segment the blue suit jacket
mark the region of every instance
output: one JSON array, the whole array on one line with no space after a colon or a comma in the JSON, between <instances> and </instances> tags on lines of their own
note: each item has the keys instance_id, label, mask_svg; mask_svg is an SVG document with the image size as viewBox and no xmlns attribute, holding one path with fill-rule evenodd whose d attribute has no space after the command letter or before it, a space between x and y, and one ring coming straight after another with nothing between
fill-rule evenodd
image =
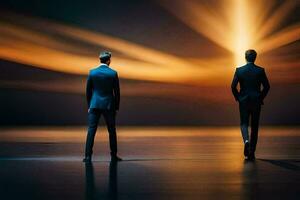
<instances>
[{"instance_id":1,"label":"blue suit jacket","mask_svg":"<svg viewBox=\"0 0 300 200\"><path fill-rule=\"evenodd\" d=\"M108 110L117 110L119 109L120 99L120 92L118 75L116 71L110 68L106 65L102 64L100 66L90 71L87 81L86 94L88 106L90 108L94 108Z\"/></svg>"},{"instance_id":2,"label":"blue suit jacket","mask_svg":"<svg viewBox=\"0 0 300 200\"><path fill-rule=\"evenodd\" d=\"M232 92L236 100L240 102L241 103L256 103L263 104L263 100L266 96L270 88L269 82L264 69L261 67L257 66L253 63L249 63L245 65L236 69L232 83L231 88L232 88ZM237 88L238 82L240 85L240 90L239 92ZM261 86L263 86L263 89L261 89Z\"/></svg>"}]
</instances>

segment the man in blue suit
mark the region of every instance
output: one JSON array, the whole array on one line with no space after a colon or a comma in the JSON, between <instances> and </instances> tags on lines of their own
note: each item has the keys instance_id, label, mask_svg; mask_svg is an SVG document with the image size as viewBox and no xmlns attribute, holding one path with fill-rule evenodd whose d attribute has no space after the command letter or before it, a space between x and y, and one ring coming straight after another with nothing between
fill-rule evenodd
<instances>
[{"instance_id":1,"label":"man in blue suit","mask_svg":"<svg viewBox=\"0 0 300 200\"><path fill-rule=\"evenodd\" d=\"M111 60L111 52L101 52L99 57L101 62L100 66L90 71L87 81L86 94L88 106L88 129L86 142L85 157L82 162L90 162L92 157L94 141L94 139L97 129L99 120L101 115L103 115L106 123L107 129L109 133L109 137L111 154L111 161L121 161L122 159L117 156L117 141L115 120L116 118L116 113L119 109L120 99L120 94L119 81L117 72L109 67Z\"/></svg>"},{"instance_id":2,"label":"man in blue suit","mask_svg":"<svg viewBox=\"0 0 300 200\"><path fill-rule=\"evenodd\" d=\"M250 49L245 52L245 56L247 64L243 66L236 69L232 83L231 87L235 100L239 102L240 120L241 131L244 143L244 154L246 159L253 160L255 159L255 153L258 136L259 119L260 115L261 107L264 103L262 102L267 95L270 88L269 82L264 69L254 64L257 54L255 50ZM251 118L251 137L249 140L248 125ZM240 89L238 92L237 86L239 82ZM260 87L263 86L263 89Z\"/></svg>"}]
</instances>

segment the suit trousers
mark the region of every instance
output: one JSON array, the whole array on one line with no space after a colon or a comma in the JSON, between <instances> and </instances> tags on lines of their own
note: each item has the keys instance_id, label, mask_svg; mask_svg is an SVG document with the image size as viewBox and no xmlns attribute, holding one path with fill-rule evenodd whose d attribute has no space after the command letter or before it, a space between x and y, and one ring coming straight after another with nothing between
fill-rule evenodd
<instances>
[{"instance_id":1,"label":"suit trousers","mask_svg":"<svg viewBox=\"0 0 300 200\"><path fill-rule=\"evenodd\" d=\"M97 109L91 108L88 114L88 129L86 141L85 156L91 156L93 152L93 150L94 140L98 125L101 115L103 115L106 123L107 128L109 135L110 148L111 152L111 156L113 156L117 154L117 146L116 125L115 121L116 117L116 111L114 110L107 110Z\"/></svg>"},{"instance_id":2,"label":"suit trousers","mask_svg":"<svg viewBox=\"0 0 300 200\"><path fill-rule=\"evenodd\" d=\"M249 135L248 130L250 119L251 121L251 131L250 146L250 150L253 154L255 151L258 138L259 119L260 117L261 105L258 103L242 103L242 101L239 105L240 117L240 123L241 131L244 142L249 141Z\"/></svg>"}]
</instances>

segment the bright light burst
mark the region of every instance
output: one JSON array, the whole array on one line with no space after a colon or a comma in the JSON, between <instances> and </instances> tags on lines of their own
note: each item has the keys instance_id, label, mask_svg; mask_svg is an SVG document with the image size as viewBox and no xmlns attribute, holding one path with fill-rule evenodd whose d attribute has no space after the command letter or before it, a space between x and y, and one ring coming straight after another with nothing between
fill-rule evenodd
<instances>
[{"instance_id":1,"label":"bright light burst","mask_svg":"<svg viewBox=\"0 0 300 200\"><path fill-rule=\"evenodd\" d=\"M254 48L261 54L284 46L300 39L300 25L299 20L290 25L282 26L287 16L296 8L299 1L289 0L278 3L273 0L262 0L258 1L244 0L229 0L199 1L191 0L187 1L179 0L166 1L162 0L161 5L182 22L216 45L232 53L232 57L219 59L218 55L212 59L182 58L126 40L85 29L42 19L25 17L10 13L1 13L3 17L0 21L0 58L26 64L67 73L87 74L90 68L98 64L96 52L92 54L89 50L83 48L80 44L107 48L119 52L122 56L114 56L113 65L118 70L121 77L130 79L199 84L218 84L231 79L233 67L244 63L244 51L249 48ZM43 31L38 31L31 27L43 27ZM65 38L75 40L77 43L72 43ZM53 35L60 35L55 39Z\"/></svg>"},{"instance_id":2,"label":"bright light burst","mask_svg":"<svg viewBox=\"0 0 300 200\"><path fill-rule=\"evenodd\" d=\"M275 0L262 0L258 1L244 0L230 0L208 1L201 1L189 0L190 1L175 0L171 1L165 0L160 4L184 23L205 37L219 46L226 49L232 53L235 65L240 65L244 63L244 51L250 48L256 49L259 53L263 53L293 42L299 40L300 36L300 23L298 22L288 27L281 33L277 30L285 20L288 15L296 8L299 1L288 0L283 2L279 5L275 5Z\"/></svg>"},{"instance_id":3,"label":"bright light burst","mask_svg":"<svg viewBox=\"0 0 300 200\"><path fill-rule=\"evenodd\" d=\"M231 36L232 40L233 51L235 58L235 64L238 66L244 64L244 54L245 50L251 47L251 36L249 35L250 27L251 26L249 21L248 12L246 1L242 0L234 0L234 15L233 13L234 19L234 30Z\"/></svg>"}]
</instances>

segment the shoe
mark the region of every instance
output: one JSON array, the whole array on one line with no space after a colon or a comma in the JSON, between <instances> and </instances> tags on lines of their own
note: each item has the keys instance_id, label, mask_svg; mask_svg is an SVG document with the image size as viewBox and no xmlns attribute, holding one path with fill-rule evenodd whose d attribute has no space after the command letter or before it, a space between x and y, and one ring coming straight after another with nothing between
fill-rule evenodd
<instances>
[{"instance_id":1,"label":"shoe","mask_svg":"<svg viewBox=\"0 0 300 200\"><path fill-rule=\"evenodd\" d=\"M250 153L249 157L248 155L248 160L254 161L256 158L254 153Z\"/></svg>"},{"instance_id":2,"label":"shoe","mask_svg":"<svg viewBox=\"0 0 300 200\"><path fill-rule=\"evenodd\" d=\"M246 142L244 146L244 156L247 157L249 156L249 142Z\"/></svg>"},{"instance_id":3,"label":"shoe","mask_svg":"<svg viewBox=\"0 0 300 200\"><path fill-rule=\"evenodd\" d=\"M111 161L116 162L124 160L116 155L112 156L111 157Z\"/></svg>"},{"instance_id":4,"label":"shoe","mask_svg":"<svg viewBox=\"0 0 300 200\"><path fill-rule=\"evenodd\" d=\"M83 162L87 163L91 162L91 158L92 157L88 156L84 158L83 161Z\"/></svg>"}]
</instances>

